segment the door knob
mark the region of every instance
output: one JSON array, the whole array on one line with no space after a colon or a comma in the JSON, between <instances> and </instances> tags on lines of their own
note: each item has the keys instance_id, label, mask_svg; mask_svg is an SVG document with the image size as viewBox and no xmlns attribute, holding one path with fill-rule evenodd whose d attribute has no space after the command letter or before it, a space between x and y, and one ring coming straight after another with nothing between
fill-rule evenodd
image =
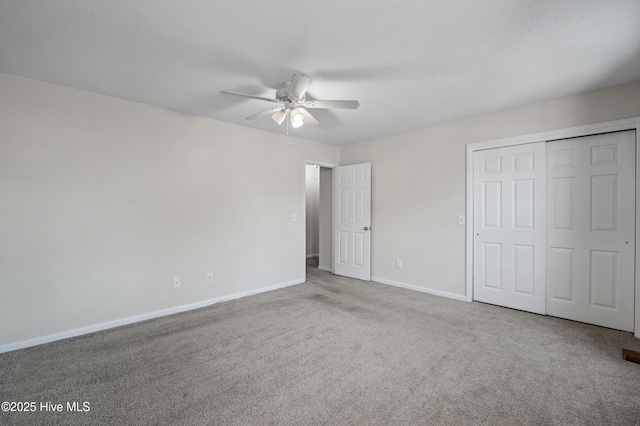
<instances>
[{"instance_id":1,"label":"door knob","mask_svg":"<svg viewBox=\"0 0 640 426\"><path fill-rule=\"evenodd\" d=\"M370 229L370 227L365 226L363 229L365 231L371 230Z\"/></svg>"}]
</instances>

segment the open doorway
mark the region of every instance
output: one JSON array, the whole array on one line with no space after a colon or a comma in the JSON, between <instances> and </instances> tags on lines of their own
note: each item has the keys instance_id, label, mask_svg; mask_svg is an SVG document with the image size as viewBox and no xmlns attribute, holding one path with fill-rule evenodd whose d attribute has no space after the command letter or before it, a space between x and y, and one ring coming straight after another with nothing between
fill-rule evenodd
<instances>
[{"instance_id":1,"label":"open doorway","mask_svg":"<svg viewBox=\"0 0 640 426\"><path fill-rule=\"evenodd\" d=\"M307 272L312 269L317 269L332 272L332 169L318 164L305 164L305 224L306 230L305 255Z\"/></svg>"}]
</instances>

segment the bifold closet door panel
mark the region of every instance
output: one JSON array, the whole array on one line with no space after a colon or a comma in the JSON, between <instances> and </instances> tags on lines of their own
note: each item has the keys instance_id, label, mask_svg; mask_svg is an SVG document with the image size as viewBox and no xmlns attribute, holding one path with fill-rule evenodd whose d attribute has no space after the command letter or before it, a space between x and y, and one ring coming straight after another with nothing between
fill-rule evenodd
<instances>
[{"instance_id":1,"label":"bifold closet door panel","mask_svg":"<svg viewBox=\"0 0 640 426\"><path fill-rule=\"evenodd\" d=\"M627 331L634 330L635 246L635 131L626 131L548 142L547 147L547 223L549 227L547 239L547 294L546 313L550 315Z\"/></svg>"},{"instance_id":2,"label":"bifold closet door panel","mask_svg":"<svg viewBox=\"0 0 640 426\"><path fill-rule=\"evenodd\" d=\"M544 142L474 152L474 216L473 220L474 234L474 300L537 313L545 314L545 209L546 159Z\"/></svg>"}]
</instances>

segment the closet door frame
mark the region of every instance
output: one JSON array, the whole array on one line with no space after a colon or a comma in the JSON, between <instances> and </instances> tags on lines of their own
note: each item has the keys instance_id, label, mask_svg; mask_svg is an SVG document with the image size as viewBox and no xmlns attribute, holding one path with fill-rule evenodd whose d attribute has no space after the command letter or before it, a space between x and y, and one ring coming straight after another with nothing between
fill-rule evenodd
<instances>
[{"instance_id":1,"label":"closet door frame","mask_svg":"<svg viewBox=\"0 0 640 426\"><path fill-rule=\"evenodd\" d=\"M636 146L636 156L635 161L636 165L635 236L637 244L640 244L640 148L639 144L640 126L640 116L624 119L561 129L531 134L472 143L466 145L466 273L466 300L470 303L473 299L473 267L474 263L473 252L473 222L474 212L473 155L474 151L518 145L536 142L546 142L550 141L624 130L635 130ZM640 338L640 250L636 250L635 257L635 281L634 334L636 338Z\"/></svg>"}]
</instances>

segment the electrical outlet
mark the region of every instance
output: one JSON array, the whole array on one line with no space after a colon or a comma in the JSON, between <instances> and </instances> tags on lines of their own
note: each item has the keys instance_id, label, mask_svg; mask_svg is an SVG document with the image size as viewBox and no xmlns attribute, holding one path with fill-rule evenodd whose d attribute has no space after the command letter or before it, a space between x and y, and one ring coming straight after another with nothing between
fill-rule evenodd
<instances>
[{"instance_id":1,"label":"electrical outlet","mask_svg":"<svg viewBox=\"0 0 640 426\"><path fill-rule=\"evenodd\" d=\"M173 288L175 289L180 287L181 285L181 281L180 277L173 277Z\"/></svg>"},{"instance_id":2,"label":"electrical outlet","mask_svg":"<svg viewBox=\"0 0 640 426\"><path fill-rule=\"evenodd\" d=\"M396 262L396 267L398 268L402 268L402 261L401 259L397 259Z\"/></svg>"},{"instance_id":3,"label":"electrical outlet","mask_svg":"<svg viewBox=\"0 0 640 426\"><path fill-rule=\"evenodd\" d=\"M207 273L207 283L213 283L213 273Z\"/></svg>"},{"instance_id":4,"label":"electrical outlet","mask_svg":"<svg viewBox=\"0 0 640 426\"><path fill-rule=\"evenodd\" d=\"M465 223L465 215L459 214L457 220L458 225L464 225Z\"/></svg>"}]
</instances>

